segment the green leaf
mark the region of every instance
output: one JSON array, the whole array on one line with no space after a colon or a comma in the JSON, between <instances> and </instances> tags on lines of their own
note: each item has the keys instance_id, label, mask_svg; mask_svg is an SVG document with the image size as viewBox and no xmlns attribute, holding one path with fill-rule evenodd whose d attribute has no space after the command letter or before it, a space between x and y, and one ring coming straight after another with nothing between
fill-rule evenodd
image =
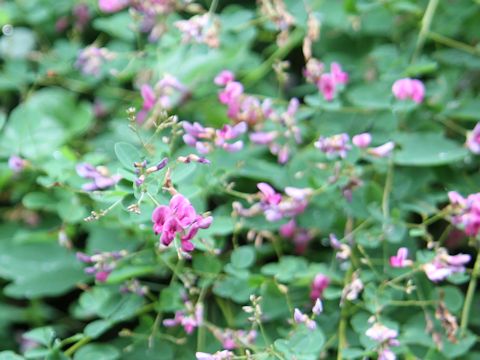
<instances>
[{"instance_id":1,"label":"green leaf","mask_svg":"<svg viewBox=\"0 0 480 360\"><path fill-rule=\"evenodd\" d=\"M356 86L350 89L347 94L348 99L355 105L360 106L367 109L386 109L390 108L391 104L392 95L391 94L391 83L383 82L378 82L371 84L364 84Z\"/></svg>"},{"instance_id":2,"label":"green leaf","mask_svg":"<svg viewBox=\"0 0 480 360\"><path fill-rule=\"evenodd\" d=\"M134 167L134 162L138 162L142 160L142 155L135 146L129 143L123 142L117 142L114 147L115 153L118 159L125 168L133 171Z\"/></svg>"},{"instance_id":3,"label":"green leaf","mask_svg":"<svg viewBox=\"0 0 480 360\"><path fill-rule=\"evenodd\" d=\"M87 278L82 269L74 254L54 243L45 243L15 244L15 246L11 246L11 242L3 240L0 244L0 251L3 255L0 258L0 275L8 279L14 280L5 289L5 293L10 296L18 298L34 298L42 296L49 296L60 295L73 288L79 282L83 281Z\"/></svg>"},{"instance_id":4,"label":"green leaf","mask_svg":"<svg viewBox=\"0 0 480 360\"><path fill-rule=\"evenodd\" d=\"M120 358L120 351L112 345L102 344L88 344L80 348L75 354L74 360L115 360Z\"/></svg>"},{"instance_id":5,"label":"green leaf","mask_svg":"<svg viewBox=\"0 0 480 360\"><path fill-rule=\"evenodd\" d=\"M93 26L94 28L105 32L112 36L120 39L126 41L131 41L135 39L135 35L131 28L133 25L130 15L126 12L119 12L119 13L105 17L100 18L96 18L93 22Z\"/></svg>"},{"instance_id":6,"label":"green leaf","mask_svg":"<svg viewBox=\"0 0 480 360\"><path fill-rule=\"evenodd\" d=\"M55 332L52 327L46 326L48 327L45 327L37 328L26 333L22 335L24 337L31 340L43 345L47 347L49 347L55 338Z\"/></svg>"},{"instance_id":7,"label":"green leaf","mask_svg":"<svg viewBox=\"0 0 480 360\"><path fill-rule=\"evenodd\" d=\"M396 135L395 139L401 148L395 152L394 160L396 164L408 166L437 166L457 162L463 160L468 153L465 148L453 141L445 138L441 134L433 133L405 133Z\"/></svg>"},{"instance_id":8,"label":"green leaf","mask_svg":"<svg viewBox=\"0 0 480 360\"><path fill-rule=\"evenodd\" d=\"M23 357L18 355L11 351L4 351L0 352L0 360L24 360L24 358Z\"/></svg>"},{"instance_id":9,"label":"green leaf","mask_svg":"<svg viewBox=\"0 0 480 360\"><path fill-rule=\"evenodd\" d=\"M84 330L85 335L92 338L93 339L97 338L100 336L112 327L114 323L106 320L101 319L92 322L87 325Z\"/></svg>"},{"instance_id":10,"label":"green leaf","mask_svg":"<svg viewBox=\"0 0 480 360\"><path fill-rule=\"evenodd\" d=\"M239 269L247 268L249 267L254 263L255 259L255 249L251 246L243 246L235 249L232 253L231 258L231 262L233 266Z\"/></svg>"}]
</instances>

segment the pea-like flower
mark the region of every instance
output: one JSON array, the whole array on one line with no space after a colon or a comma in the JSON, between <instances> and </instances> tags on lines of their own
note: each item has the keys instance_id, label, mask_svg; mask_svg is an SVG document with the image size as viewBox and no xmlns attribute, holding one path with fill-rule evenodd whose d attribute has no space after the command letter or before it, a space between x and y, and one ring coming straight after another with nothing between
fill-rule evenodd
<instances>
[{"instance_id":1,"label":"pea-like flower","mask_svg":"<svg viewBox=\"0 0 480 360\"><path fill-rule=\"evenodd\" d=\"M476 237L480 231L480 193L470 194L465 198L457 192L451 190L448 194L450 200L452 213L451 222L458 227L464 230L467 235Z\"/></svg>"},{"instance_id":2,"label":"pea-like flower","mask_svg":"<svg viewBox=\"0 0 480 360\"><path fill-rule=\"evenodd\" d=\"M480 154L480 123L477 123L473 130L469 132L468 132L466 140L466 144L465 144L470 151L475 154Z\"/></svg>"},{"instance_id":3,"label":"pea-like flower","mask_svg":"<svg viewBox=\"0 0 480 360\"><path fill-rule=\"evenodd\" d=\"M373 326L368 329L365 334L370 338L379 344L377 350L379 360L395 360L396 356L390 348L392 346L396 346L400 345L399 341L397 340L398 334L397 330L391 329L380 323L376 322Z\"/></svg>"},{"instance_id":4,"label":"pea-like flower","mask_svg":"<svg viewBox=\"0 0 480 360\"><path fill-rule=\"evenodd\" d=\"M408 78L403 78L405 79L400 79L395 82L392 87L392 91L394 95L397 99L402 100L410 99L417 103L421 103L423 101L425 93L425 88L423 84L420 80Z\"/></svg>"},{"instance_id":5,"label":"pea-like flower","mask_svg":"<svg viewBox=\"0 0 480 360\"><path fill-rule=\"evenodd\" d=\"M326 137L321 136L315 143L314 146L326 154L328 158L333 158L337 156L341 158L345 158L348 151L352 148L349 144L349 137L347 133L344 133Z\"/></svg>"},{"instance_id":6,"label":"pea-like flower","mask_svg":"<svg viewBox=\"0 0 480 360\"><path fill-rule=\"evenodd\" d=\"M90 191L103 190L115 185L120 181L121 177L120 175L110 175L108 170L106 167L100 166L94 167L93 165L86 163L81 163L76 166L76 170L78 175L84 178L89 179L94 181L85 184L81 187L86 191Z\"/></svg>"},{"instance_id":7,"label":"pea-like flower","mask_svg":"<svg viewBox=\"0 0 480 360\"><path fill-rule=\"evenodd\" d=\"M435 257L432 261L427 263L423 265L423 269L426 275L431 281L436 282L441 281L445 279L451 275L457 273L461 273L465 272L465 265L469 263L471 259L470 255L461 253L456 255L449 255L447 251L443 248L438 249Z\"/></svg>"},{"instance_id":8,"label":"pea-like flower","mask_svg":"<svg viewBox=\"0 0 480 360\"><path fill-rule=\"evenodd\" d=\"M401 268L413 265L413 261L408 259L408 249L404 247L400 247L402 248L399 248L396 255L390 257L390 267Z\"/></svg>"},{"instance_id":9,"label":"pea-like flower","mask_svg":"<svg viewBox=\"0 0 480 360\"><path fill-rule=\"evenodd\" d=\"M192 252L195 246L191 242L200 229L205 229L209 227L214 219L210 216L204 217L197 214L194 208L188 200L182 194L177 194L172 197L168 206L164 205L157 207L152 214L153 229L156 235L161 234L160 240L163 245L168 246L175 238L177 234L180 235L181 245L184 252Z\"/></svg>"}]
</instances>

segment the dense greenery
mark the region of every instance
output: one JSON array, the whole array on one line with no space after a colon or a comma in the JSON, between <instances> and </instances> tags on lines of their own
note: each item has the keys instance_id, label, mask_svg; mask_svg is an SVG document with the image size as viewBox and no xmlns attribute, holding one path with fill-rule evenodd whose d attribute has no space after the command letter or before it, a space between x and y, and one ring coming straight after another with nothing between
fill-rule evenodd
<instances>
[{"instance_id":1,"label":"dense greenery","mask_svg":"<svg viewBox=\"0 0 480 360\"><path fill-rule=\"evenodd\" d=\"M471 0L260 0L256 1L119 0L6 0L0 4L0 284L0 360L37 359L208 359L480 359L478 297L480 209L479 185L480 120L480 2Z\"/></svg>"}]
</instances>

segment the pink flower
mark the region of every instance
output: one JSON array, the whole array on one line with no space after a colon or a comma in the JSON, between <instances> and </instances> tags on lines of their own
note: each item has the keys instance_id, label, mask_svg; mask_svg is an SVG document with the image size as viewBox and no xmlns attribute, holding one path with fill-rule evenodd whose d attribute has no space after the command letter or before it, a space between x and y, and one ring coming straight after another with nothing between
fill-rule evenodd
<instances>
[{"instance_id":1,"label":"pink flower","mask_svg":"<svg viewBox=\"0 0 480 360\"><path fill-rule=\"evenodd\" d=\"M366 331L365 335L372 339L373 340L380 343L387 342L390 340L394 339L398 336L398 332L396 330L388 328L380 323L376 323Z\"/></svg>"},{"instance_id":2,"label":"pink flower","mask_svg":"<svg viewBox=\"0 0 480 360\"><path fill-rule=\"evenodd\" d=\"M153 229L156 235L161 233L160 241L167 247L174 239L177 234L181 234L181 245L183 250L187 252L193 251L194 246L190 241L197 233L199 229L205 229L209 227L213 219L212 217L204 217L197 215L195 210L188 200L180 194L177 194L172 197L168 206L165 205L157 207L152 214Z\"/></svg>"},{"instance_id":3,"label":"pink flower","mask_svg":"<svg viewBox=\"0 0 480 360\"><path fill-rule=\"evenodd\" d=\"M316 299L321 299L324 291L329 285L330 283L330 279L326 276L320 273L315 276L315 277L312 283L311 288L310 297L312 301L316 301Z\"/></svg>"},{"instance_id":4,"label":"pink flower","mask_svg":"<svg viewBox=\"0 0 480 360\"><path fill-rule=\"evenodd\" d=\"M315 142L314 146L319 149L323 152L330 158L337 156L341 158L345 158L348 151L352 147L348 144L349 138L348 134L343 133L339 134L329 137L321 137Z\"/></svg>"},{"instance_id":5,"label":"pink flower","mask_svg":"<svg viewBox=\"0 0 480 360\"><path fill-rule=\"evenodd\" d=\"M307 315L302 313L298 308L295 308L294 311L294 319L295 323L300 324L304 324L312 331L316 329L316 322L308 317Z\"/></svg>"},{"instance_id":6,"label":"pink flower","mask_svg":"<svg viewBox=\"0 0 480 360\"><path fill-rule=\"evenodd\" d=\"M297 227L295 220L291 218L291 220L280 227L279 231L280 235L286 238L291 238L295 246L295 252L298 254L302 254L306 251L307 247L311 240L312 240L313 236L309 230Z\"/></svg>"},{"instance_id":7,"label":"pink flower","mask_svg":"<svg viewBox=\"0 0 480 360\"><path fill-rule=\"evenodd\" d=\"M339 63L333 62L330 66L330 70L333 77L335 83L340 84L346 84L348 81L349 77L347 73L343 71Z\"/></svg>"},{"instance_id":8,"label":"pink flower","mask_svg":"<svg viewBox=\"0 0 480 360\"><path fill-rule=\"evenodd\" d=\"M23 171L27 164L27 161L16 155L11 155L8 161L8 167L15 173L19 173L22 171Z\"/></svg>"},{"instance_id":9,"label":"pink flower","mask_svg":"<svg viewBox=\"0 0 480 360\"><path fill-rule=\"evenodd\" d=\"M466 140L466 145L469 150L473 153L476 154L480 154L480 123L477 123L473 130L469 132L468 132Z\"/></svg>"},{"instance_id":10,"label":"pink flower","mask_svg":"<svg viewBox=\"0 0 480 360\"><path fill-rule=\"evenodd\" d=\"M235 80L235 76L234 73L228 70L223 70L215 77L214 82L216 85L223 86L227 85L230 82Z\"/></svg>"},{"instance_id":11,"label":"pink flower","mask_svg":"<svg viewBox=\"0 0 480 360\"><path fill-rule=\"evenodd\" d=\"M452 207L452 223L462 228L468 236L477 236L480 231L480 193L470 194L466 199L456 192L450 192L448 193Z\"/></svg>"},{"instance_id":12,"label":"pink flower","mask_svg":"<svg viewBox=\"0 0 480 360\"><path fill-rule=\"evenodd\" d=\"M219 101L223 104L229 104L234 101L237 100L238 97L243 94L243 85L240 83L235 81L231 81L226 84L226 85L225 89L220 92L219 95Z\"/></svg>"},{"instance_id":13,"label":"pink flower","mask_svg":"<svg viewBox=\"0 0 480 360\"><path fill-rule=\"evenodd\" d=\"M273 131L268 132L264 132L258 131L260 132L256 132L250 133L249 137L252 142L258 145L267 145L274 141L277 136L277 132Z\"/></svg>"},{"instance_id":14,"label":"pink flower","mask_svg":"<svg viewBox=\"0 0 480 360\"><path fill-rule=\"evenodd\" d=\"M465 265L471 260L471 256L467 254L458 254L454 256L449 255L445 249L441 248L437 251L436 257L430 262L423 265L423 269L426 275L430 280L434 282L441 281L445 279L449 276L455 273L461 273L465 271Z\"/></svg>"},{"instance_id":15,"label":"pink flower","mask_svg":"<svg viewBox=\"0 0 480 360\"><path fill-rule=\"evenodd\" d=\"M407 260L408 254L408 249L404 247L398 249L397 254L394 256L390 257L390 266L397 268L401 268L405 267L410 266L412 265L412 261L408 259Z\"/></svg>"},{"instance_id":16,"label":"pink flower","mask_svg":"<svg viewBox=\"0 0 480 360\"><path fill-rule=\"evenodd\" d=\"M265 183L259 183L258 182L257 187L260 191L261 202L268 205L277 205L281 202L282 198L281 194L275 192L275 191L269 184Z\"/></svg>"},{"instance_id":17,"label":"pink flower","mask_svg":"<svg viewBox=\"0 0 480 360\"><path fill-rule=\"evenodd\" d=\"M328 73L323 73L325 74L322 74L319 81L317 85L320 91L323 95L325 100L330 101L332 101L335 95L336 84L333 75Z\"/></svg>"},{"instance_id":18,"label":"pink flower","mask_svg":"<svg viewBox=\"0 0 480 360\"><path fill-rule=\"evenodd\" d=\"M389 156L394 148L395 147L395 143L390 141L380 146L368 149L368 153L374 156L383 158Z\"/></svg>"},{"instance_id":19,"label":"pink flower","mask_svg":"<svg viewBox=\"0 0 480 360\"><path fill-rule=\"evenodd\" d=\"M400 100L410 99L417 103L422 103L425 93L425 88L422 82L416 79L404 78L405 79L400 79L395 82L392 87L392 91L395 97Z\"/></svg>"},{"instance_id":20,"label":"pink flower","mask_svg":"<svg viewBox=\"0 0 480 360\"><path fill-rule=\"evenodd\" d=\"M101 11L108 13L118 12L124 8L129 5L129 0L99 0L99 7Z\"/></svg>"},{"instance_id":21,"label":"pink flower","mask_svg":"<svg viewBox=\"0 0 480 360\"><path fill-rule=\"evenodd\" d=\"M206 353L202 352L196 352L196 359L199 360L230 360L234 358L234 353L231 353L233 352L226 350L222 350L224 351L219 351L213 354Z\"/></svg>"},{"instance_id":22,"label":"pink flower","mask_svg":"<svg viewBox=\"0 0 480 360\"><path fill-rule=\"evenodd\" d=\"M370 145L372 138L371 134L367 133L363 133L361 134L360 134L353 136L352 141L353 144L359 148L366 148Z\"/></svg>"}]
</instances>

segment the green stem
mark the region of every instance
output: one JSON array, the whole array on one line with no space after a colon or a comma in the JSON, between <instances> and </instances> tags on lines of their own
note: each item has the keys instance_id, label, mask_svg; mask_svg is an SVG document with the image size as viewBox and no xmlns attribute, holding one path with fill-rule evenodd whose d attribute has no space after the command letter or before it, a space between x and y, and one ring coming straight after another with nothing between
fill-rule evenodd
<instances>
[{"instance_id":1,"label":"green stem","mask_svg":"<svg viewBox=\"0 0 480 360\"><path fill-rule=\"evenodd\" d=\"M430 30L431 24L437 7L440 0L429 0L427 8L422 19L421 26L414 53L411 62L413 63L419 55L424 45L426 39Z\"/></svg>"},{"instance_id":2,"label":"green stem","mask_svg":"<svg viewBox=\"0 0 480 360\"><path fill-rule=\"evenodd\" d=\"M70 347L65 351L65 355L70 357L71 356L81 347L85 345L91 341L92 339L89 337L85 337Z\"/></svg>"},{"instance_id":3,"label":"green stem","mask_svg":"<svg viewBox=\"0 0 480 360\"><path fill-rule=\"evenodd\" d=\"M393 173L394 167L393 160L390 160L388 168L387 176L384 189L382 200L382 211L384 219L383 231L384 235L383 242L383 249L384 269L386 270L388 267L387 253L388 249L388 245L387 240L384 236L388 233L388 229L390 217L390 195L392 187L393 181Z\"/></svg>"},{"instance_id":4,"label":"green stem","mask_svg":"<svg viewBox=\"0 0 480 360\"><path fill-rule=\"evenodd\" d=\"M477 282L477 278L479 274L480 268L480 250L477 254L477 256L468 287L466 296L464 304L462 311L461 320L461 324L460 326L462 335L464 334L468 326L469 319L471 306L475 292Z\"/></svg>"},{"instance_id":5,"label":"green stem","mask_svg":"<svg viewBox=\"0 0 480 360\"><path fill-rule=\"evenodd\" d=\"M266 60L256 69L248 74L243 80L243 83L248 86L250 86L262 79L262 78L272 70L272 66L276 60L282 59L289 54L291 50L297 46L303 39L304 35L304 31L300 28L296 28L290 35L289 39L285 45L279 48Z\"/></svg>"},{"instance_id":6,"label":"green stem","mask_svg":"<svg viewBox=\"0 0 480 360\"><path fill-rule=\"evenodd\" d=\"M446 46L459 50L466 52L473 55L480 55L480 50L474 47L464 43L437 33L435 32L429 31L428 34L428 38L432 39L434 41Z\"/></svg>"}]
</instances>

